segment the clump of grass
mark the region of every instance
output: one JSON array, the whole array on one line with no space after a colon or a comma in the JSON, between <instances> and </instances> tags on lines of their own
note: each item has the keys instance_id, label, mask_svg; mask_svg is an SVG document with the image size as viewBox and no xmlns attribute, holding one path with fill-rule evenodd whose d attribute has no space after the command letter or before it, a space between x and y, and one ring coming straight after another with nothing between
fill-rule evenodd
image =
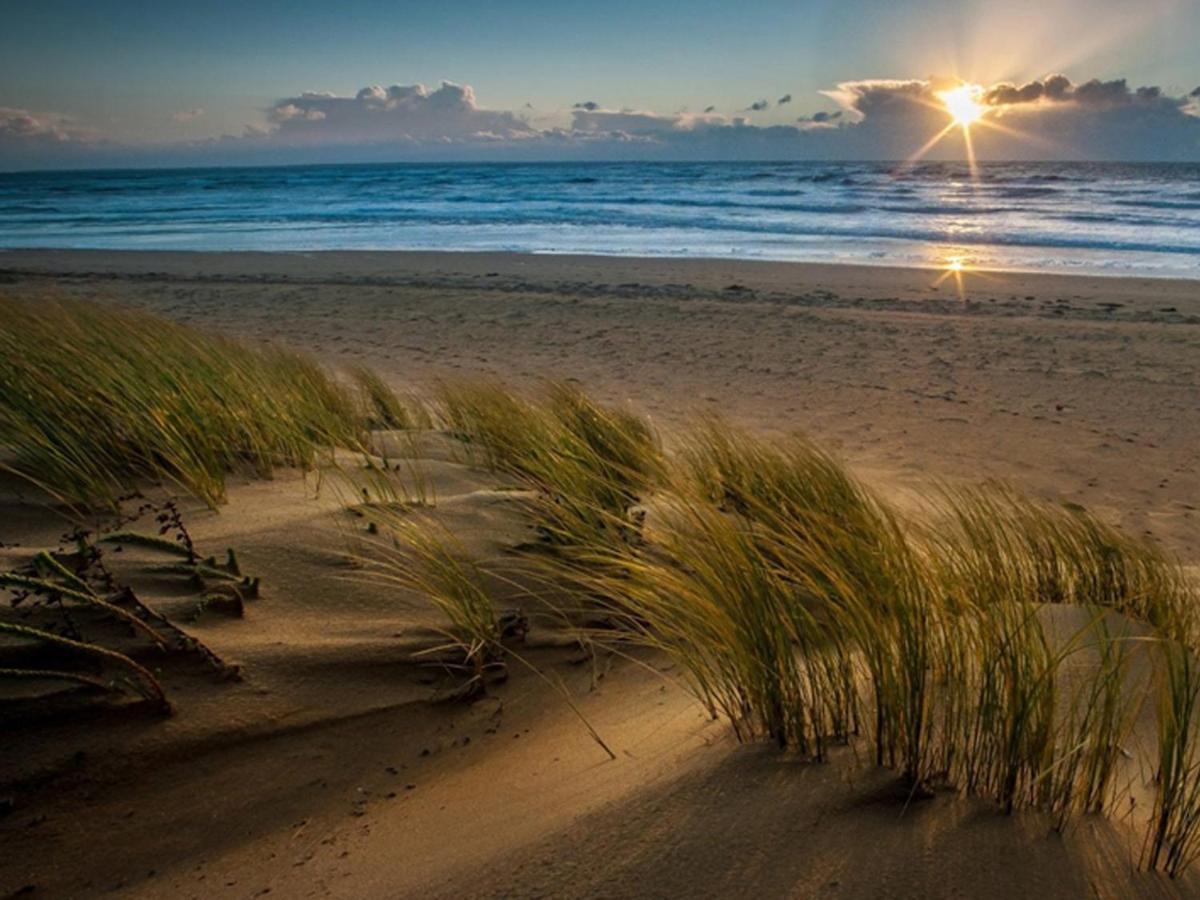
<instances>
[{"instance_id":1,"label":"clump of grass","mask_svg":"<svg viewBox=\"0 0 1200 900\"><path fill-rule=\"evenodd\" d=\"M804 673L793 647L791 594L759 551L751 534L709 506L683 503L669 512L653 543L661 555L634 551L609 559L596 572L624 569L626 581L597 591L619 597L612 611L627 631L642 642L665 651L682 667L691 688L713 715L724 714L742 741L764 737L782 746L819 751L818 736L811 727Z\"/></svg>"},{"instance_id":2,"label":"clump of grass","mask_svg":"<svg viewBox=\"0 0 1200 900\"><path fill-rule=\"evenodd\" d=\"M356 366L349 369L349 374L358 392L363 410L362 417L371 429L397 429L401 430L428 429L432 427L432 417L426 405L418 398L412 395L402 396L394 390L373 370L364 366Z\"/></svg>"},{"instance_id":3,"label":"clump of grass","mask_svg":"<svg viewBox=\"0 0 1200 900\"><path fill-rule=\"evenodd\" d=\"M711 418L702 422L686 441L682 460L688 480L706 501L747 523L760 550L798 600L797 607L820 629L821 641L793 641L794 651L804 655L807 665L825 669L824 691L836 701L827 705L827 717L844 734L860 723L863 688L869 694L876 762L899 766L915 783L926 777L931 695L929 677L936 612L924 573L899 517L853 478L841 463L804 439L765 442Z\"/></svg>"},{"instance_id":4,"label":"clump of grass","mask_svg":"<svg viewBox=\"0 0 1200 900\"><path fill-rule=\"evenodd\" d=\"M461 440L474 461L494 470L511 474L525 472L530 462L552 446L553 438L550 419L535 404L496 382L475 380L444 381L438 385L436 395L439 410L451 434Z\"/></svg>"},{"instance_id":5,"label":"clump of grass","mask_svg":"<svg viewBox=\"0 0 1200 900\"><path fill-rule=\"evenodd\" d=\"M1142 861L1151 869L1160 868L1172 877L1178 876L1200 856L1200 664L1193 649L1175 641L1165 640L1160 644L1160 665L1156 724L1157 747L1156 796Z\"/></svg>"},{"instance_id":6,"label":"clump of grass","mask_svg":"<svg viewBox=\"0 0 1200 900\"><path fill-rule=\"evenodd\" d=\"M223 500L226 474L242 467L266 476L277 466L311 467L321 453L336 445L361 447L365 434L353 396L308 357L281 349L252 346L197 330L148 314L81 301L0 299L0 442L13 457L2 466L72 506L116 508L120 496L145 481L170 483L214 506Z\"/></svg>"},{"instance_id":7,"label":"clump of grass","mask_svg":"<svg viewBox=\"0 0 1200 900\"><path fill-rule=\"evenodd\" d=\"M1190 586L1181 569L1150 544L1132 538L1103 523L1078 506L1037 501L1020 496L1002 486L992 485L981 488L950 491L943 500L943 518L935 525L939 538L938 556L950 566L951 588L956 596L979 607L1000 599L1018 597L1034 603L1087 605L1108 608L1171 631L1189 631L1194 612Z\"/></svg>"},{"instance_id":8,"label":"clump of grass","mask_svg":"<svg viewBox=\"0 0 1200 900\"><path fill-rule=\"evenodd\" d=\"M529 509L555 551L537 571L604 610L612 631L598 640L630 641L662 650L677 663L688 685L712 714L727 717L741 740L767 740L821 759L829 742L869 733L876 763L897 769L915 792L939 783L990 799L1004 810L1043 808L1061 830L1079 815L1106 811L1114 803L1122 760L1141 703L1129 672L1133 648L1148 641L1131 630L1132 618L1150 624L1165 648L1195 646L1196 592L1182 570L1151 545L1126 536L1077 507L1033 501L996 486L945 493L931 518L903 517L855 479L838 460L803 439L763 441L709 418L685 437L679 455L666 458L645 423L604 408L569 386L553 385L542 403L489 385L457 385L443 392L445 419L490 465L533 489ZM1175 875L1200 854L1200 757L1195 710L1200 688L1191 649L1168 650L1160 688L1158 793L1146 861ZM1060 605L1083 611L1085 625L1065 635L1053 610ZM649 495L649 520L633 512Z\"/></svg>"},{"instance_id":9,"label":"clump of grass","mask_svg":"<svg viewBox=\"0 0 1200 900\"><path fill-rule=\"evenodd\" d=\"M439 533L428 520L414 520L384 507L371 511L371 519L377 539L362 560L374 580L417 592L440 612L448 624L437 627L447 642L426 652L439 655L449 651L460 654L462 666L471 674L464 690L469 694L485 692L488 668L503 667L502 633L497 611L485 586L483 574L450 534Z\"/></svg>"},{"instance_id":10,"label":"clump of grass","mask_svg":"<svg viewBox=\"0 0 1200 900\"><path fill-rule=\"evenodd\" d=\"M518 483L531 489L530 511L546 541L560 548L585 547L593 543L627 539L636 526L629 513L643 494L650 490L662 471L662 457L656 436L647 422L628 411L599 404L577 389L563 383L550 383L543 398L527 398L493 382L460 381L441 384L439 398L442 414L453 433L463 439L471 452L478 453L490 468L513 476Z\"/></svg>"}]
</instances>

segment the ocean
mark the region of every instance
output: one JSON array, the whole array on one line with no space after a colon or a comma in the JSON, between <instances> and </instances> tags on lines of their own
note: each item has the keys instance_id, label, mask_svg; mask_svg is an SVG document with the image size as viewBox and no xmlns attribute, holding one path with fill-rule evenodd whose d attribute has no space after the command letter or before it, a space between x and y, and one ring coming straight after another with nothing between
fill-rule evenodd
<instances>
[{"instance_id":1,"label":"ocean","mask_svg":"<svg viewBox=\"0 0 1200 900\"><path fill-rule=\"evenodd\" d=\"M85 248L207 250L431 249L737 258L938 267L954 260L978 268L1200 278L1200 164L983 163L974 177L965 164L927 162L906 168L876 163L590 163L565 164L389 164L0 174L0 248Z\"/></svg>"}]
</instances>

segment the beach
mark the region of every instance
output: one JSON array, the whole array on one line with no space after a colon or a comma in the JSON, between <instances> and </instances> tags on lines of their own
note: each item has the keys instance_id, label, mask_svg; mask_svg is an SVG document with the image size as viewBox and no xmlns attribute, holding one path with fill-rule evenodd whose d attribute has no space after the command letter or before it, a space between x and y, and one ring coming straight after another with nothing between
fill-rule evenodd
<instances>
[{"instance_id":1,"label":"beach","mask_svg":"<svg viewBox=\"0 0 1200 900\"><path fill-rule=\"evenodd\" d=\"M946 271L725 260L653 259L481 253L206 253L63 251L13 251L0 254L5 289L20 294L62 294L141 306L184 322L306 349L335 364L369 363L399 386L425 386L441 376L485 375L521 385L545 377L571 378L606 400L629 401L668 431L701 412L715 412L769 434L800 431L830 446L863 473L894 489L921 495L942 479L1007 481L1039 495L1080 503L1135 534L1147 534L1191 560L1200 554L1200 369L1200 298L1194 281L966 271L961 297L954 276Z\"/></svg>"},{"instance_id":2,"label":"beach","mask_svg":"<svg viewBox=\"0 0 1200 900\"><path fill-rule=\"evenodd\" d=\"M829 897L1186 896L1197 888L1194 871L1179 882L1133 870L1137 850L1119 817L1088 816L1062 836L1031 811L1004 817L985 801L945 791L917 798L854 746L836 746L821 764L759 744L741 745L682 688L680 672L652 653L588 653L556 631L531 632L522 651L548 678L510 662L510 678L471 703L430 700L439 680L410 657L436 620L411 595L389 596L356 576L346 557L345 495L288 471L269 481L232 478L226 507L186 506L190 534L202 548L237 547L244 568L263 577L263 593L239 620L203 615L187 628L245 675L232 685L167 671L177 710L168 721L118 714L89 729L87 718L49 721L28 710L0 753L9 792L0 888L33 896L212 897ZM355 252L239 253L24 251L0 252L0 293L19 298L66 297L143 309L192 326L307 351L332 367L371 366L397 391L427 391L441 379L484 376L529 389L552 377L649 416L669 449L689 422L713 413L766 437L805 433L902 509L919 511L940 489L998 480L1039 498L1081 505L1195 568L1200 555L1200 294L1194 281L714 260L479 253ZM532 539L507 487L434 436L422 450L424 489L437 498L433 513L477 558L497 558ZM32 548L53 547L64 524L5 477L0 487L0 558L15 563ZM612 749L611 759L579 720L582 716ZM1148 794L1143 783L1133 793L1143 815Z\"/></svg>"}]
</instances>

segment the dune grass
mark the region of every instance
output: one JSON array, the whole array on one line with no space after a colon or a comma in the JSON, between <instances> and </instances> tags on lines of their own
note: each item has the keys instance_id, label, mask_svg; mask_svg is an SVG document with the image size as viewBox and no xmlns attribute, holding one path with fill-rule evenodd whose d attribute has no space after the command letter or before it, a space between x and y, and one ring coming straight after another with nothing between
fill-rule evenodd
<instances>
[{"instance_id":1,"label":"dune grass","mask_svg":"<svg viewBox=\"0 0 1200 900\"><path fill-rule=\"evenodd\" d=\"M493 381L443 382L438 393L439 407L451 433L461 438L476 461L513 478L514 483L529 489L528 508L546 543L562 548L581 547L612 541L625 541L636 527L630 511L661 475L663 461L658 439L648 422L630 412L598 403L579 390L564 383L548 382L542 396L523 396Z\"/></svg>"},{"instance_id":2,"label":"dune grass","mask_svg":"<svg viewBox=\"0 0 1200 900\"><path fill-rule=\"evenodd\" d=\"M1194 649L1180 642L1167 640L1161 644L1159 681L1156 700L1156 729L1157 747L1156 796L1142 861L1150 868L1159 868L1175 878L1200 857L1200 666Z\"/></svg>"},{"instance_id":3,"label":"dune grass","mask_svg":"<svg viewBox=\"0 0 1200 900\"><path fill-rule=\"evenodd\" d=\"M286 350L254 346L199 331L150 314L83 302L0 298L0 448L9 460L0 465L74 507L113 509L121 495L147 481L168 483L215 506L224 499L226 474L237 469L267 475L278 466L309 467L333 445L360 446L366 435L356 396L309 358Z\"/></svg>"},{"instance_id":4,"label":"dune grass","mask_svg":"<svg viewBox=\"0 0 1200 900\"><path fill-rule=\"evenodd\" d=\"M373 370L364 366L349 367L347 373L358 394L362 407L361 418L370 429L377 430L427 430L433 427L433 420L428 404L415 394L399 394Z\"/></svg>"},{"instance_id":5,"label":"dune grass","mask_svg":"<svg viewBox=\"0 0 1200 900\"><path fill-rule=\"evenodd\" d=\"M803 439L764 442L710 417L684 436L675 455L627 456L545 405L510 395L488 407L508 411L466 429L492 463L538 487L535 520L552 526L569 552L538 559L538 569L605 610L613 630L594 637L656 647L675 661L685 683L712 714L727 717L740 740L764 740L822 759L830 743L867 737L875 763L897 769L916 795L939 785L991 799L1001 810L1042 809L1061 830L1080 816L1114 809L1134 722L1147 697L1131 673L1131 659L1148 646L1181 644L1194 638L1195 589L1179 566L1150 545L1122 534L1076 507L1031 500L998 486L942 492L918 518L903 516L855 479L835 458ZM1177 874L1193 858L1200 822L1200 750L1194 713L1200 681L1179 656L1167 655L1162 676L1152 680L1160 698L1159 804L1146 864ZM650 517L633 537L613 538L635 498L650 509Z\"/></svg>"},{"instance_id":6,"label":"dune grass","mask_svg":"<svg viewBox=\"0 0 1200 900\"><path fill-rule=\"evenodd\" d=\"M371 510L370 519L373 533L377 536L358 558L372 580L385 586L393 586L417 593L436 608L448 624L437 627L446 642L429 649L428 653L438 655L450 652L460 656L460 665L470 673L465 689L469 695L485 691L487 669L494 664L502 664L501 630L497 611L480 570L452 535L441 531L429 521L410 518L405 512L386 507Z\"/></svg>"}]
</instances>

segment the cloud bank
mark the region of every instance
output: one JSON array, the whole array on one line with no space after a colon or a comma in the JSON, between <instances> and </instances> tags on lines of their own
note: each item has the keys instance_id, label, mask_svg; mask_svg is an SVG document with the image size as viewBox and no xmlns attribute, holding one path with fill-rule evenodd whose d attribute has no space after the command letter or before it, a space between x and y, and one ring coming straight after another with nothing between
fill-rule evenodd
<instances>
[{"instance_id":1,"label":"cloud bank","mask_svg":"<svg viewBox=\"0 0 1200 900\"><path fill-rule=\"evenodd\" d=\"M709 106L703 114L664 114L649 110L610 109L593 100L580 101L554 119L531 122L526 111L491 109L480 104L472 87L445 81L434 90L420 84L365 87L351 97L311 91L276 101L243 134L210 140L136 146L115 144L65 116L0 107L0 169L51 166L455 159L467 160L594 159L734 159L897 160L909 157L950 122L937 94L956 85L952 80L930 79L868 79L844 82L814 98L812 106L826 106L782 124L756 124L743 117L724 117ZM1078 81L1056 74L1019 84L1001 83L981 87L977 98L989 113L971 132L980 159L1030 160L1055 159L1200 161L1200 88L1177 97L1155 86L1132 87L1123 79ZM964 151L961 133L953 128L930 154L932 159L961 159ZM176 114L177 122L192 121L205 113L198 109ZM784 93L773 107L805 104ZM761 99L747 109L752 112L768 111L773 105Z\"/></svg>"}]
</instances>

